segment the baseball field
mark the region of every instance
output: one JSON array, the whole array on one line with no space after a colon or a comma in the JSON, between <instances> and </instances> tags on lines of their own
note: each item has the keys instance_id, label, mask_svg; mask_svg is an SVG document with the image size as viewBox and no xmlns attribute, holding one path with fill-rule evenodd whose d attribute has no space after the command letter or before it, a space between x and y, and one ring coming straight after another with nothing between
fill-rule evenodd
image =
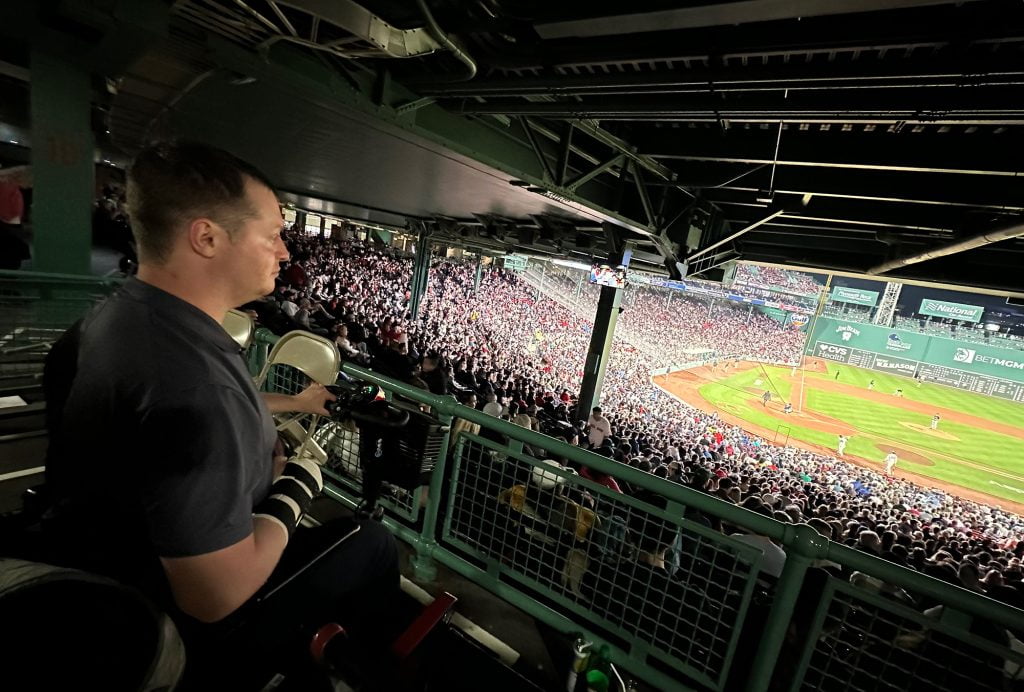
<instances>
[{"instance_id":1,"label":"baseball field","mask_svg":"<svg viewBox=\"0 0 1024 692\"><path fill-rule=\"evenodd\" d=\"M723 419L773 442L835 455L840 434L848 437L843 459L881 471L885 455L894 450L899 458L894 475L1024 513L1024 405L930 383L917 386L913 380L808 357L801 368L778 367L746 362L707 366L655 378L655 383L669 393L704 411L717 411ZM931 429L932 417L939 414L937 428ZM772 394L765 405L764 392Z\"/></svg>"}]
</instances>

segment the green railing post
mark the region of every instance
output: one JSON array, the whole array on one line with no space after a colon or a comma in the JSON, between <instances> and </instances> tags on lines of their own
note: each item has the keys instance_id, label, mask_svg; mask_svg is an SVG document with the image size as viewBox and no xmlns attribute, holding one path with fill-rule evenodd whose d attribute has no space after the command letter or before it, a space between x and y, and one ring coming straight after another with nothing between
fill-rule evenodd
<instances>
[{"instance_id":1,"label":"green railing post","mask_svg":"<svg viewBox=\"0 0 1024 692\"><path fill-rule=\"evenodd\" d=\"M746 687L747 692L764 692L769 686L799 596L803 586L807 570L814 558L822 557L827 554L828 541L806 524L786 525L783 540L786 556L786 562L776 587L774 601L752 665Z\"/></svg>"},{"instance_id":2,"label":"green railing post","mask_svg":"<svg viewBox=\"0 0 1024 692\"><path fill-rule=\"evenodd\" d=\"M437 569L433 557L433 553L437 545L436 531L438 514L450 443L453 415L440 410L438 417L442 425L447 428L443 436L435 465L431 475L426 506L424 511L423 524L420 538L415 544L416 553L411 560L415 576L418 580L430 582L435 581ZM454 397L446 397L454 404Z\"/></svg>"}]
</instances>

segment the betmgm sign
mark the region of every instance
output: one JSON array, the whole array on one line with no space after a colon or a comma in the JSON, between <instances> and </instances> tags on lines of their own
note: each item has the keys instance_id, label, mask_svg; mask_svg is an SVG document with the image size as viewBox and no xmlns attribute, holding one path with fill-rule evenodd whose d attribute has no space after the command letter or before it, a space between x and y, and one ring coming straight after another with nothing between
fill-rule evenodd
<instances>
[{"instance_id":1,"label":"betmgm sign","mask_svg":"<svg viewBox=\"0 0 1024 692\"><path fill-rule=\"evenodd\" d=\"M957 363L971 364L975 363L984 364L998 368L1008 368L1014 370L1024 370L1024 361L1000 357L995 357L978 352L975 348L957 347L952 360Z\"/></svg>"}]
</instances>

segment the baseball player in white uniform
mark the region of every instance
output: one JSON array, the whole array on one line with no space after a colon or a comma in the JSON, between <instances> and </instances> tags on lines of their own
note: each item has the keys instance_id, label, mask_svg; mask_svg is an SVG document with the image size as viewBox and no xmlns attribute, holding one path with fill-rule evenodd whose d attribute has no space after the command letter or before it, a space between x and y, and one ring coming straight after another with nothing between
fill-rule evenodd
<instances>
[{"instance_id":1,"label":"baseball player in white uniform","mask_svg":"<svg viewBox=\"0 0 1024 692\"><path fill-rule=\"evenodd\" d=\"M848 441L848 437L844 435L840 434L838 437L837 455L841 457L844 453L845 448Z\"/></svg>"},{"instance_id":2,"label":"baseball player in white uniform","mask_svg":"<svg viewBox=\"0 0 1024 692\"><path fill-rule=\"evenodd\" d=\"M891 450L885 458L885 475L892 476L892 471L896 464L898 459L896 454L894 450Z\"/></svg>"}]
</instances>

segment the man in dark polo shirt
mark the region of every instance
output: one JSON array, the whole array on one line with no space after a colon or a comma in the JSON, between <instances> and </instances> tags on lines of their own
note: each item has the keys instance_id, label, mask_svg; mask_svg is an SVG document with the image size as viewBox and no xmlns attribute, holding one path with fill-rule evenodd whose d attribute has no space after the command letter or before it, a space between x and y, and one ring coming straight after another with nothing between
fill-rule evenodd
<instances>
[{"instance_id":1,"label":"man in dark polo shirt","mask_svg":"<svg viewBox=\"0 0 1024 692\"><path fill-rule=\"evenodd\" d=\"M225 152L199 144L162 144L143 149L129 169L127 193L133 231L139 248L139 274L86 317L54 350L71 353L73 379L64 407L53 419L55 430L48 455L46 479L56 501L51 530L64 562L112 576L141 589L173 614L185 630L210 631L201 623L225 623L244 606L254 610L253 598L306 530L294 532L302 507L289 518L262 508L278 492L284 459L275 459L273 412L294 411L324 414L329 393L317 384L294 396L257 393L235 343L219 325L229 309L272 293L280 263L289 257L280 235L283 223L275 194L263 173ZM373 523L331 553L303 581L304 603L290 605L288 613L322 608L325 622L346 593L367 589L377 593L398 587L397 551L389 532Z\"/></svg>"}]
</instances>

